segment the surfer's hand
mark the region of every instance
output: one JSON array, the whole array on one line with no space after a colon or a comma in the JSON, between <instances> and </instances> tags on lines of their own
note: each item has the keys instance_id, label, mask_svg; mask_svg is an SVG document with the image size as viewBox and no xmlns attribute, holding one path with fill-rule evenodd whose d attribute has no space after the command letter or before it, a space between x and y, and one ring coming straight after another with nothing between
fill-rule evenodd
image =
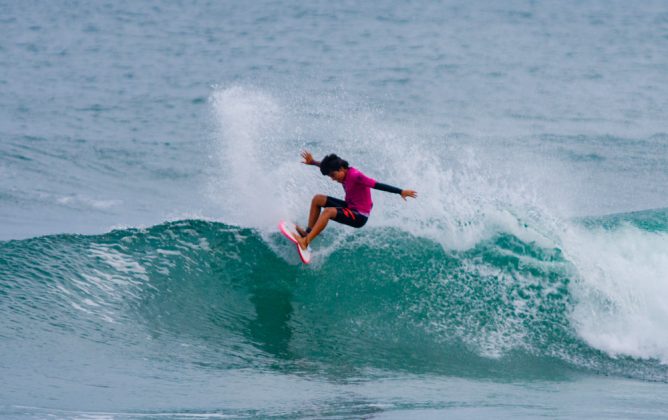
<instances>
[{"instance_id":1,"label":"surfer's hand","mask_svg":"<svg viewBox=\"0 0 668 420\"><path fill-rule=\"evenodd\" d=\"M407 190L402 190L401 195L401 196L406 202L406 198L409 197L413 198L417 198L417 192L413 190L411 190L405 189Z\"/></svg>"},{"instance_id":2,"label":"surfer's hand","mask_svg":"<svg viewBox=\"0 0 668 420\"><path fill-rule=\"evenodd\" d=\"M305 150L303 151L302 151L301 155L304 160L302 163L309 165L313 165L314 164L314 160L312 155L309 151Z\"/></svg>"}]
</instances>

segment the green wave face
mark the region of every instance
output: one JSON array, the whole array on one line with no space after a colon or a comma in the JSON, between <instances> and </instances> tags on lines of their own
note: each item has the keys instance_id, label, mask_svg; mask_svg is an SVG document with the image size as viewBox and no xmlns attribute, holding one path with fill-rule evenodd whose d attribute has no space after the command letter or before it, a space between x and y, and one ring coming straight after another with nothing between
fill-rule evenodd
<instances>
[{"instance_id":1,"label":"green wave face","mask_svg":"<svg viewBox=\"0 0 668 420\"><path fill-rule=\"evenodd\" d=\"M119 230L99 236L63 235L0 243L0 310L7 321L0 326L0 337L11 337L9 347L28 347L66 337L84 342L110 342L121 356L125 353L163 363L179 363L206 369L256 368L346 378L375 370L491 378L557 378L574 371L586 371L666 381L668 369L654 358L636 358L604 351L582 338L577 314L584 294L572 292L582 282L580 270L560 247L544 247L522 241L509 233L500 233L465 251L446 251L437 243L395 229L373 228L359 231L328 253L316 253L316 261L310 266L297 265L294 250L277 233L264 236L256 231L212 222L185 220L142 229ZM322 243L332 242L333 236L323 235Z\"/></svg>"}]
</instances>

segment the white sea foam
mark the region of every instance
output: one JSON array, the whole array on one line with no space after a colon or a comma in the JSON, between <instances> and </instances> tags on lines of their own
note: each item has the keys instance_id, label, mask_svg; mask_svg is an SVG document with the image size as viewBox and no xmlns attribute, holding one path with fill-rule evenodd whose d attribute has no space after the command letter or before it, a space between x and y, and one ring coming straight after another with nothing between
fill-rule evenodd
<instances>
[{"instance_id":1,"label":"white sea foam","mask_svg":"<svg viewBox=\"0 0 668 420\"><path fill-rule=\"evenodd\" d=\"M139 263L124 255L110 248L99 245L90 248L90 253L94 256L101 259L105 263L121 273L129 273L140 277L144 280L147 280L146 271Z\"/></svg>"},{"instance_id":2,"label":"white sea foam","mask_svg":"<svg viewBox=\"0 0 668 420\"><path fill-rule=\"evenodd\" d=\"M654 358L668 364L668 264L668 235L664 233L649 232L630 226L625 226L612 231L573 228L564 235L564 245L569 259L573 262L578 271L578 279L572 283L571 288L575 303L571 316L572 322L580 336L589 344L614 356L624 355L642 358Z\"/></svg>"},{"instance_id":3,"label":"white sea foam","mask_svg":"<svg viewBox=\"0 0 668 420\"><path fill-rule=\"evenodd\" d=\"M266 233L275 231L275 225L280 218L288 218L305 223L312 195L319 194L342 196L341 186L320 175L317 169L299 164L299 152L304 148L310 148L317 160L326 153L336 153L379 181L419 191L419 199L405 202L395 195L372 191L376 207L368 226L394 226L437 241L448 248L465 249L500 231L510 232L530 241L543 240L545 233L536 229L536 223L526 224L537 217L543 219L547 213L532 185L490 166L482 150L471 147L449 146L447 139L441 139L443 153L439 155L417 129L395 125L376 116L374 112L339 98L311 98L306 106L299 100L281 100L266 92L236 86L216 89L211 97L214 119L218 127L212 149L212 156L216 169L208 184L208 194L221 210L221 221L256 228ZM320 137L308 140L309 132ZM352 234L352 230L344 228L344 235ZM525 180L532 177L521 174Z\"/></svg>"},{"instance_id":4,"label":"white sea foam","mask_svg":"<svg viewBox=\"0 0 668 420\"><path fill-rule=\"evenodd\" d=\"M120 206L122 204L122 200L112 199L95 199L80 195L70 195L68 196L60 196L55 199L58 204L74 207L80 207L101 210L106 210L111 208Z\"/></svg>"},{"instance_id":5,"label":"white sea foam","mask_svg":"<svg viewBox=\"0 0 668 420\"><path fill-rule=\"evenodd\" d=\"M286 133L281 133L281 108L275 99L261 92L253 91L238 87L216 90L211 97L214 115L219 130L215 139L211 156L218 171L208 184L208 194L219 207L224 215L224 222L248 227L267 228L274 225L279 218L288 216L284 210L289 202L286 191L291 186L289 172L283 169L291 162L287 158L285 148L278 144ZM293 160L293 167L297 166Z\"/></svg>"}]
</instances>

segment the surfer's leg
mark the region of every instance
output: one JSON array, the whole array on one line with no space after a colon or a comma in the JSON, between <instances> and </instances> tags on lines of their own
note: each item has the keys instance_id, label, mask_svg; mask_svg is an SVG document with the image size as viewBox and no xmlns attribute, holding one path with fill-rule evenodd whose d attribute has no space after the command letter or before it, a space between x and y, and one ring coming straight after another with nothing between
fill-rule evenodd
<instances>
[{"instance_id":1,"label":"surfer's leg","mask_svg":"<svg viewBox=\"0 0 668 420\"><path fill-rule=\"evenodd\" d=\"M323 210L308 236L307 237L309 242L318 235L324 230L328 223L330 219L336 217L337 209L332 207L328 207Z\"/></svg>"},{"instance_id":2,"label":"surfer's leg","mask_svg":"<svg viewBox=\"0 0 668 420\"><path fill-rule=\"evenodd\" d=\"M313 197L311 204L308 224L307 227L312 229L316 223L320 215L322 207L326 205L327 200L327 196L320 194L318 194Z\"/></svg>"},{"instance_id":3,"label":"surfer's leg","mask_svg":"<svg viewBox=\"0 0 668 420\"><path fill-rule=\"evenodd\" d=\"M302 237L304 237L308 235L309 230L306 230L302 228L298 225L295 225L295 228L297 232Z\"/></svg>"},{"instance_id":4,"label":"surfer's leg","mask_svg":"<svg viewBox=\"0 0 668 420\"><path fill-rule=\"evenodd\" d=\"M296 238L302 248L306 249L312 240L320 234L324 230L328 223L330 219L336 217L337 213L337 209L332 207L326 207L320 214L316 222L306 237L302 238Z\"/></svg>"}]
</instances>

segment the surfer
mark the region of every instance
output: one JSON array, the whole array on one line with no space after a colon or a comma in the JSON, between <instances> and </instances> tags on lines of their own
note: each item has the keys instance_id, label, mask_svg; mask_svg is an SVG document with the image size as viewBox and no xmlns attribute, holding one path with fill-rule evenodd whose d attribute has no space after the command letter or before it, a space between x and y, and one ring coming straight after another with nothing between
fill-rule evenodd
<instances>
[{"instance_id":1,"label":"surfer","mask_svg":"<svg viewBox=\"0 0 668 420\"><path fill-rule=\"evenodd\" d=\"M344 200L320 194L314 196L311 203L307 228L296 227L300 237L295 237L301 248L305 250L313 239L324 230L330 219L359 229L366 224L373 205L370 188L393 193L400 194L405 201L407 197L417 198L417 192L409 189L402 189L378 182L368 177L356 168L349 166L348 162L334 154L326 155L321 162L314 160L310 152L305 150L301 154L304 164L318 166L322 174L343 185L345 196Z\"/></svg>"}]
</instances>

